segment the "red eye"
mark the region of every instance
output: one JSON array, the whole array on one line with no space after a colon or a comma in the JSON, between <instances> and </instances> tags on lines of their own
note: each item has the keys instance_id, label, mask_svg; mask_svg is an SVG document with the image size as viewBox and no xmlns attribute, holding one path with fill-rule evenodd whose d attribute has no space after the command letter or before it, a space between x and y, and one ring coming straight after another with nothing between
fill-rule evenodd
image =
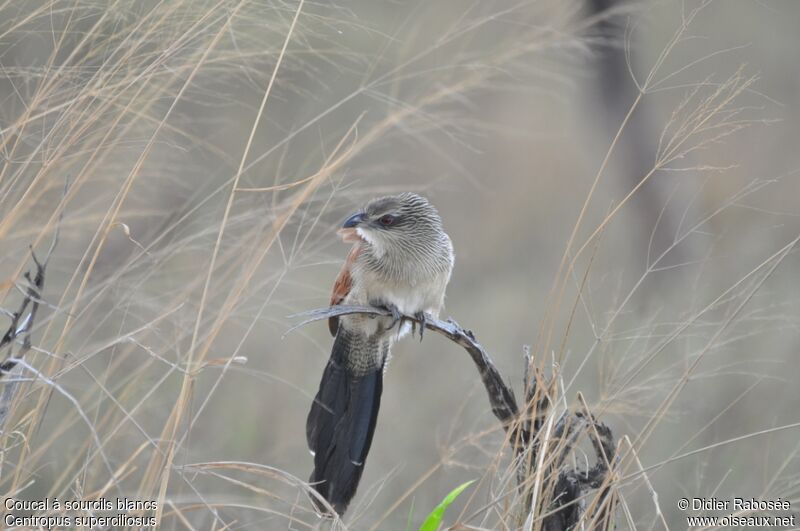
<instances>
[{"instance_id":1,"label":"red eye","mask_svg":"<svg viewBox=\"0 0 800 531\"><path fill-rule=\"evenodd\" d=\"M395 217L391 215L387 214L387 215L382 216L379 220L382 226L387 227L393 225L395 221Z\"/></svg>"}]
</instances>

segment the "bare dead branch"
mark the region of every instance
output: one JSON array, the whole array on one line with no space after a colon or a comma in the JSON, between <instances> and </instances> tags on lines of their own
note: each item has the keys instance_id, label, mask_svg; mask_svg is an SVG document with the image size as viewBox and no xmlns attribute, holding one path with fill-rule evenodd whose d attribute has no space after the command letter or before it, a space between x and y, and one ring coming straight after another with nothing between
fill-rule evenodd
<instances>
[{"instance_id":1,"label":"bare dead branch","mask_svg":"<svg viewBox=\"0 0 800 531\"><path fill-rule=\"evenodd\" d=\"M0 433L3 430L10 406L16 394L20 379L7 377L13 372L17 377L19 373L18 367L25 354L32 348L31 334L34 327L40 304L47 304L42 297L45 280L46 267L58 242L61 220L61 215L56 224L52 240L43 261L39 260L33 248L29 249L34 267L23 275L28 285L21 288L23 298L17 311L10 312L11 322L0 340L0 351L7 349L0 366L0 381L3 385L3 389L0 393ZM18 352L14 353L14 346L21 341L21 346ZM64 184L66 193L68 184Z\"/></svg>"},{"instance_id":2,"label":"bare dead branch","mask_svg":"<svg viewBox=\"0 0 800 531\"><path fill-rule=\"evenodd\" d=\"M601 489L593 505L598 508L591 520L600 523L592 529L610 528L613 522L605 500L610 489L607 482L610 464L614 462L615 445L612 431L587 410L561 414L554 427L553 436L560 442L555 446L557 453L546 465L555 478L555 485L547 513L543 520L543 529L549 531L574 529L586 516L582 503L585 490ZM525 380L524 384L525 414L521 414L512 389L506 383L489 355L477 340L472 331L461 327L452 319L443 321L429 317L422 321L413 316L403 315L400 320L410 322L442 335L462 347L473 360L487 393L492 411L508 434L508 438L517 457L517 474L519 487L527 490L525 478L529 476L539 450L539 440L537 436L551 402L548 389L543 389L538 385L542 377L533 367L529 351L525 351ZM302 312L289 317L304 317L305 319L288 330L286 334L307 324L337 316L356 314L375 316L391 316L390 312L378 307L339 305ZM574 449L582 433L588 433L595 455L596 464L587 470L564 468L565 460ZM530 504L530 496L526 493L526 498Z\"/></svg>"},{"instance_id":3,"label":"bare dead branch","mask_svg":"<svg viewBox=\"0 0 800 531\"><path fill-rule=\"evenodd\" d=\"M504 381L491 358L482 346L477 341L472 331L463 328L451 319L445 321L429 318L424 321L425 328L439 333L464 348L470 356L478 369L482 382L487 392L493 413L506 430L513 428L519 416L519 410L512 390ZM312 310L294 315L306 317L305 320L291 328L287 333L307 324L332 317L350 314L362 314L378 316L386 316L391 315L385 310L368 306L352 306L340 305L331 307ZM400 319L422 325L421 321L412 316L405 315Z\"/></svg>"}]
</instances>

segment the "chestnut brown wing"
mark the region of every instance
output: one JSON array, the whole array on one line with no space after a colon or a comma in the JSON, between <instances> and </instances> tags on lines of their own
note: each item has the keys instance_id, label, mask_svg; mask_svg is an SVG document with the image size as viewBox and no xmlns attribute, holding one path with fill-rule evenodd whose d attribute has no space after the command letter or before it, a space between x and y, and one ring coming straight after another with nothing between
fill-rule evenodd
<instances>
[{"instance_id":1,"label":"chestnut brown wing","mask_svg":"<svg viewBox=\"0 0 800 531\"><path fill-rule=\"evenodd\" d=\"M330 301L330 306L340 305L352 288L352 281L351 272L352 266L361 250L360 245L354 245L348 254L344 263L338 275L334 284ZM331 335L335 337L338 329L339 321L339 317L329 317L328 324Z\"/></svg>"}]
</instances>

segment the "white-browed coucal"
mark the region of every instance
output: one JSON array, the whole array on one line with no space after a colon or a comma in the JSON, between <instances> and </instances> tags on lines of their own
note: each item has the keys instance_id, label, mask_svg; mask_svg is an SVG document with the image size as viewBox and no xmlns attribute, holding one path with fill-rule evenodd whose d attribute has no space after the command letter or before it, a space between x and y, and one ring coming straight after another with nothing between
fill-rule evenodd
<instances>
[{"instance_id":1,"label":"white-browed coucal","mask_svg":"<svg viewBox=\"0 0 800 531\"><path fill-rule=\"evenodd\" d=\"M344 241L354 244L333 287L331 304L368 305L389 309L391 316L346 315L329 319L329 329L335 337L330 358L324 370L318 391L307 419L307 441L314 458L314 468L309 481L340 515L344 513L355 493L365 465L375 429L382 391L384 369L393 343L408 332L411 326L400 319L402 315L414 316L423 323L427 316L438 317L454 262L451 240L444 231L439 214L426 198L411 192L373 199L365 208L347 219L339 232Z\"/></svg>"}]
</instances>

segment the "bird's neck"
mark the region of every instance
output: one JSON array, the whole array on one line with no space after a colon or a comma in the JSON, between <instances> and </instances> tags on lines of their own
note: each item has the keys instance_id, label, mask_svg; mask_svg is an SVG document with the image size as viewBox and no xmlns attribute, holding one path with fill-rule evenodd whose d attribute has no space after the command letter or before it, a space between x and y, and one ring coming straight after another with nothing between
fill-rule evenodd
<instances>
[{"instance_id":1,"label":"bird's neck","mask_svg":"<svg viewBox=\"0 0 800 531\"><path fill-rule=\"evenodd\" d=\"M417 244L402 244L393 242L389 244L378 245L368 242L363 242L364 250L361 256L365 267L388 280L414 284L435 277L448 270L451 264L449 241L444 241L448 238L441 233L419 238Z\"/></svg>"}]
</instances>

